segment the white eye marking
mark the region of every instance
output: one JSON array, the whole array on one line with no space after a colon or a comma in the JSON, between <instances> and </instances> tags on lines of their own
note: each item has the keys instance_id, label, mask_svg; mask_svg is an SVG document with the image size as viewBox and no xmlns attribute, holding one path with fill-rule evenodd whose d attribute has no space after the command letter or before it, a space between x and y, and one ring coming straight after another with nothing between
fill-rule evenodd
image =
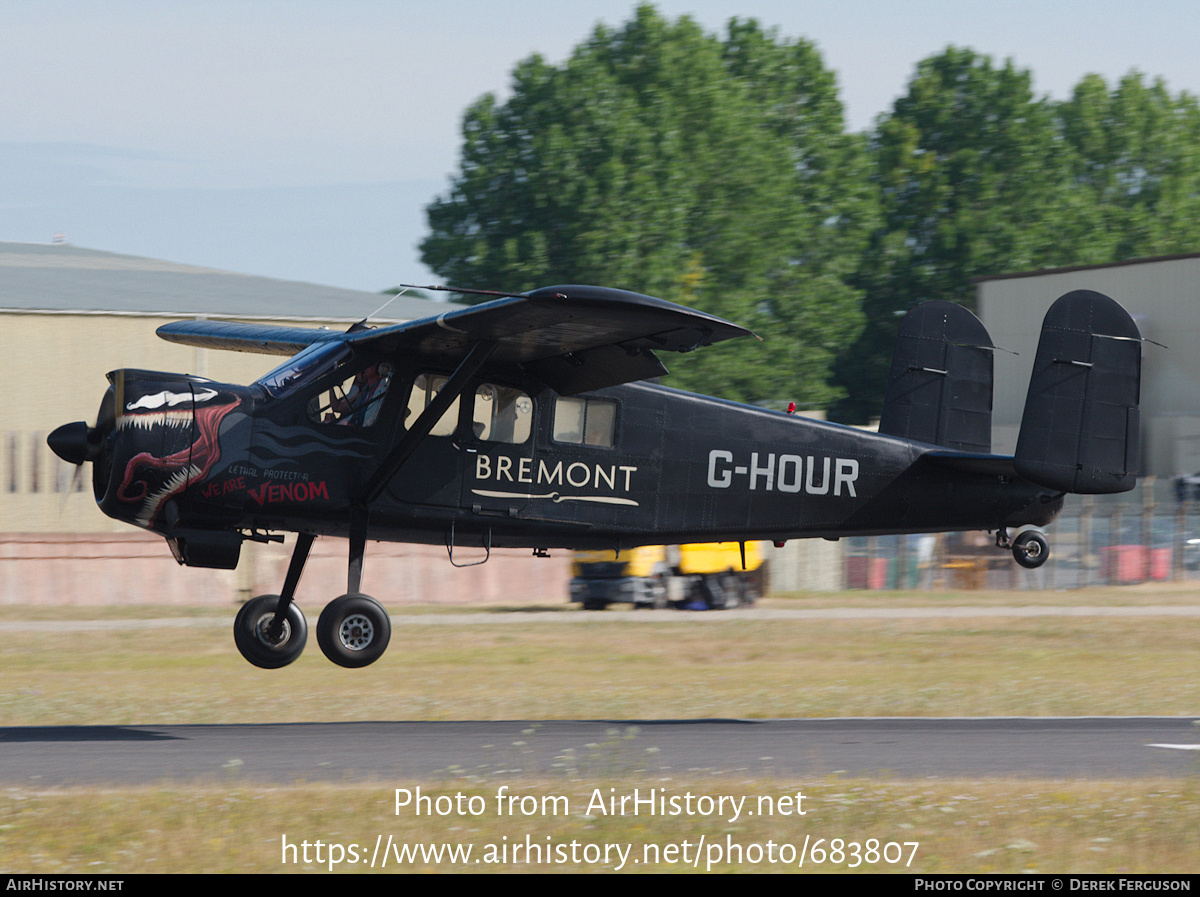
<instances>
[{"instance_id":1,"label":"white eye marking","mask_svg":"<svg viewBox=\"0 0 1200 897\"><path fill-rule=\"evenodd\" d=\"M159 393L144 396L135 402L126 406L127 412L142 409L152 410L160 408L164 406L171 407L193 400L192 393L173 393L165 390ZM198 402L207 401L218 395L217 391L209 389L195 393L194 399Z\"/></svg>"}]
</instances>

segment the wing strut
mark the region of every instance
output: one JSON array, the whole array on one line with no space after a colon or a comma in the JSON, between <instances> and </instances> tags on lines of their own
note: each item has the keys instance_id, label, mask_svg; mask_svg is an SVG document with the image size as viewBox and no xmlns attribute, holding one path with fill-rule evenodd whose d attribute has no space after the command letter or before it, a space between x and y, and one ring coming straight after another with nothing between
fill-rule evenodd
<instances>
[{"instance_id":1,"label":"wing strut","mask_svg":"<svg viewBox=\"0 0 1200 897\"><path fill-rule=\"evenodd\" d=\"M464 391L468 381L487 361L495 350L498 344L496 340L482 340L475 343L434 399L422 412L385 458L380 466L363 487L359 501L364 507L370 505L381 495L387 484L395 475L449 407Z\"/></svg>"}]
</instances>

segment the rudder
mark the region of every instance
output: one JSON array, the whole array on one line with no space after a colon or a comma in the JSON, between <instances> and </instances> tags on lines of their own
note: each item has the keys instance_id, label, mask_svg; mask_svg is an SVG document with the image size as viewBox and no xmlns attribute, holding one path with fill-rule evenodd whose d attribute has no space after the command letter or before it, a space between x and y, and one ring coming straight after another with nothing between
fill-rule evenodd
<instances>
[{"instance_id":1,"label":"rudder","mask_svg":"<svg viewBox=\"0 0 1200 897\"><path fill-rule=\"evenodd\" d=\"M961 451L987 453L991 451L991 431L993 368L992 342L983 324L971 311L946 300L927 301L911 310L901 322L879 424L879 432Z\"/></svg>"},{"instance_id":2,"label":"rudder","mask_svg":"<svg viewBox=\"0 0 1200 897\"><path fill-rule=\"evenodd\" d=\"M1035 359L1014 460L1016 472L1034 483L1064 492L1098 494L1130 491L1136 484L1140 432L1139 413L1141 335L1131 316L1117 302L1098 292L1077 289L1060 297L1046 313Z\"/></svg>"}]
</instances>

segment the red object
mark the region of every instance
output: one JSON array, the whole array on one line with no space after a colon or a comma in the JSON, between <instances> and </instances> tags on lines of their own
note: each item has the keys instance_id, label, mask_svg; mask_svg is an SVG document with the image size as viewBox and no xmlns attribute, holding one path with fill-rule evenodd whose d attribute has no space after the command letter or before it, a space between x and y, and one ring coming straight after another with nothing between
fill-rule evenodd
<instances>
[{"instance_id":1,"label":"red object","mask_svg":"<svg viewBox=\"0 0 1200 897\"><path fill-rule=\"evenodd\" d=\"M794 401L790 402L789 403L787 411L788 415L793 415L796 410L796 405Z\"/></svg>"},{"instance_id":2,"label":"red object","mask_svg":"<svg viewBox=\"0 0 1200 897\"><path fill-rule=\"evenodd\" d=\"M1143 545L1130 544L1114 546L1102 549L1103 566L1106 580L1113 584L1124 584L1141 582L1146 580L1148 555L1147 549Z\"/></svg>"},{"instance_id":3,"label":"red object","mask_svg":"<svg viewBox=\"0 0 1200 897\"><path fill-rule=\"evenodd\" d=\"M1172 554L1171 548L1151 548L1150 555L1150 578L1154 580L1163 581L1170 579L1171 573Z\"/></svg>"}]
</instances>

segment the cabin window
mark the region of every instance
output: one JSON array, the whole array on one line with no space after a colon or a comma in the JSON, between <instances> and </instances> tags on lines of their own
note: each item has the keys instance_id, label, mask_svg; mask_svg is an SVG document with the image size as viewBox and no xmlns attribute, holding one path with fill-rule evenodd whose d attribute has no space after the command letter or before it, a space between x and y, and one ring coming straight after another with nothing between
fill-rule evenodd
<instances>
[{"instance_id":1,"label":"cabin window","mask_svg":"<svg viewBox=\"0 0 1200 897\"><path fill-rule=\"evenodd\" d=\"M528 441L532 430L533 412L533 401L527 394L518 389L485 383L477 388L474 396L473 423L473 434L480 440L513 444L522 444Z\"/></svg>"},{"instance_id":2,"label":"cabin window","mask_svg":"<svg viewBox=\"0 0 1200 897\"><path fill-rule=\"evenodd\" d=\"M430 374L421 374L416 377L410 394L406 411L404 425L407 430L417 418L433 400L444 386L448 377ZM457 396L430 432L432 436L448 436L453 434L457 426L459 403Z\"/></svg>"},{"instance_id":3,"label":"cabin window","mask_svg":"<svg viewBox=\"0 0 1200 897\"><path fill-rule=\"evenodd\" d=\"M616 411L616 403L612 401L559 396L556 402L552 438L558 442L611 448L614 444Z\"/></svg>"},{"instance_id":4,"label":"cabin window","mask_svg":"<svg viewBox=\"0 0 1200 897\"><path fill-rule=\"evenodd\" d=\"M388 361L367 367L324 390L309 403L309 417L315 421L355 427L370 427L376 422L393 375L392 365Z\"/></svg>"}]
</instances>

